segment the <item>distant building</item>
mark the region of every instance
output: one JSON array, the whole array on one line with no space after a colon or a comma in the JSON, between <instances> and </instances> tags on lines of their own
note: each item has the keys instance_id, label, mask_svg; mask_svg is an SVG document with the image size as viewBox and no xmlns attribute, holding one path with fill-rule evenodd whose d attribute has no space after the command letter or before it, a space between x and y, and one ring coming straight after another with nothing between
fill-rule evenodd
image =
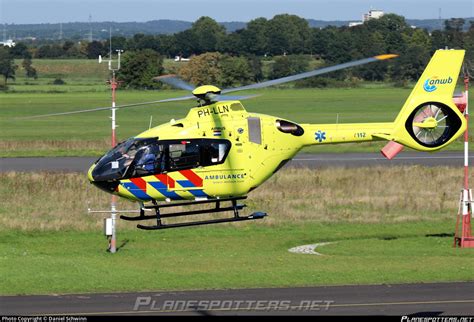
<instances>
[{"instance_id":1,"label":"distant building","mask_svg":"<svg viewBox=\"0 0 474 322\"><path fill-rule=\"evenodd\" d=\"M182 56L176 55L174 61L177 62L186 62L190 61L190 58L183 58Z\"/></svg>"},{"instance_id":2,"label":"distant building","mask_svg":"<svg viewBox=\"0 0 474 322\"><path fill-rule=\"evenodd\" d=\"M354 27L360 25L364 24L363 23L362 21L359 21L355 22L349 22L349 27Z\"/></svg>"},{"instance_id":3,"label":"distant building","mask_svg":"<svg viewBox=\"0 0 474 322\"><path fill-rule=\"evenodd\" d=\"M362 20L362 21L351 22L349 23L349 27L354 27L360 25L361 25L365 22L372 19L377 19L381 18L384 14L385 13L381 10L376 10L372 9L367 13L364 14Z\"/></svg>"},{"instance_id":4,"label":"distant building","mask_svg":"<svg viewBox=\"0 0 474 322\"><path fill-rule=\"evenodd\" d=\"M363 15L363 22L367 21L371 19L377 19L381 18L384 14L385 13L381 10L370 10L369 12Z\"/></svg>"},{"instance_id":5,"label":"distant building","mask_svg":"<svg viewBox=\"0 0 474 322\"><path fill-rule=\"evenodd\" d=\"M0 41L0 45L3 45L4 47L7 46L5 47L10 47L10 48L15 46L16 45L14 41L12 39L8 39L8 40L1 42Z\"/></svg>"}]
</instances>

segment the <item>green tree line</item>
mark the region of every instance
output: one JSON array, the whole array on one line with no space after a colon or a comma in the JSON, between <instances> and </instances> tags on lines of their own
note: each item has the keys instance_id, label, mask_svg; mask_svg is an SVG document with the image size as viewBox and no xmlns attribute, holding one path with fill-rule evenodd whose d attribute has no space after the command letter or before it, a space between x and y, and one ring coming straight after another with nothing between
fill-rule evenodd
<instances>
[{"instance_id":1,"label":"green tree line","mask_svg":"<svg viewBox=\"0 0 474 322\"><path fill-rule=\"evenodd\" d=\"M209 17L201 17L187 30L169 35L153 35L137 34L130 38L120 37L112 37L112 47L108 41L74 42L70 40L35 46L20 43L10 50L10 56L17 58L96 58L100 55L107 55L109 49L123 49L130 55L144 51L139 57L143 59L152 57L150 50L161 57L173 57L177 55L188 57L192 56L203 64L203 54L209 59L215 59L219 72L225 71L229 76L221 76L216 82L220 85L228 85L243 84L268 78L280 77L309 69L307 57L321 59L326 64L335 64L386 53L400 54L399 58L390 62L374 63L351 71L329 76L340 78L354 77L366 80L383 80L408 81L417 79L434 51L441 48L462 48L467 50L466 59L472 62L474 58L474 23L470 22L469 28L465 31L466 20L460 18L446 19L444 30L436 30L431 33L424 29L411 27L402 16L391 14L385 15L379 19L372 19L359 26L351 27L346 26L340 27L311 28L306 20L295 15L283 14L275 16L271 19L259 18L250 21L245 28L227 34L225 28ZM205 76L206 71L189 71L192 66L182 71L183 77L192 80L195 74L203 74L202 78L211 77L212 72ZM264 75L261 68L262 60L274 61L270 72ZM159 65L152 68L156 71L162 70L162 58L158 59L153 56L152 60ZM147 81L145 85L135 82L131 82L134 87L138 86L155 87ZM307 85L318 85L308 80Z\"/></svg>"},{"instance_id":2,"label":"green tree line","mask_svg":"<svg viewBox=\"0 0 474 322\"><path fill-rule=\"evenodd\" d=\"M354 27L341 27L311 28L306 20L295 15L281 14L270 19L258 18L249 22L246 27L231 33L226 33L225 28L209 17L202 17L193 23L190 29L170 35L153 35L137 34L130 38L120 37L112 37L113 50L117 48L129 51L151 49L166 57L198 55L207 52L218 52L236 55L250 54L259 56L270 55L313 54L333 62L345 61L350 58L388 52L402 54L415 45L420 46L429 53L436 49L446 47L471 49L473 41L474 26L471 21L469 30L463 31L466 21L461 18L446 19L444 30L436 30L430 33L426 30L412 27L406 22L404 17L393 14L388 14L379 19L373 19ZM19 44L12 50L15 57L21 57L27 50L35 58L97 58L98 54L106 55L109 50L109 41L77 42L67 40L60 42L53 42L39 46Z\"/></svg>"}]
</instances>

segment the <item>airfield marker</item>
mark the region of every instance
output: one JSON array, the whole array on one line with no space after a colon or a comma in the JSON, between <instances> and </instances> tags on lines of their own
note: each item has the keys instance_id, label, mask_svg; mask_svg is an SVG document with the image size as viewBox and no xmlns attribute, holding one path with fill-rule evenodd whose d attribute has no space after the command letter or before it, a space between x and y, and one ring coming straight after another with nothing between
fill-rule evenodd
<instances>
[{"instance_id":1,"label":"airfield marker","mask_svg":"<svg viewBox=\"0 0 474 322\"><path fill-rule=\"evenodd\" d=\"M474 247L474 238L472 235L471 227L472 203L472 192L469 188L469 146L468 142L469 138L468 131L469 116L468 107L468 98L469 76L466 74L464 78L465 90L460 102L461 108L464 107L464 115L467 122L466 129L464 133L464 188L461 193L460 198L456 224L454 243L454 247L467 248ZM459 226L461 222L461 234L459 237Z\"/></svg>"}]
</instances>

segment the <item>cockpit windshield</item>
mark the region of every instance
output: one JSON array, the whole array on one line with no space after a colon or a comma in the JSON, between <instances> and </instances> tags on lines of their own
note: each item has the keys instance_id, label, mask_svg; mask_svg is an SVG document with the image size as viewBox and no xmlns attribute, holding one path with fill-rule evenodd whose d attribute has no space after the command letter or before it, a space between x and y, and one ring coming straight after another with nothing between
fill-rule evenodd
<instances>
[{"instance_id":1,"label":"cockpit windshield","mask_svg":"<svg viewBox=\"0 0 474 322\"><path fill-rule=\"evenodd\" d=\"M159 147L157 138L147 139L141 139L132 138L120 143L97 161L96 166L93 172L93 176L97 181L107 180L111 180L125 177L130 167L135 160L144 162L145 156L149 155Z\"/></svg>"},{"instance_id":2,"label":"cockpit windshield","mask_svg":"<svg viewBox=\"0 0 474 322\"><path fill-rule=\"evenodd\" d=\"M105 181L130 178L194 168L201 166L208 166L223 163L230 149L231 144L228 140L214 139L168 140L158 140L158 138L148 138L144 139L136 138L131 138L119 144L96 162L92 175L95 181Z\"/></svg>"}]
</instances>

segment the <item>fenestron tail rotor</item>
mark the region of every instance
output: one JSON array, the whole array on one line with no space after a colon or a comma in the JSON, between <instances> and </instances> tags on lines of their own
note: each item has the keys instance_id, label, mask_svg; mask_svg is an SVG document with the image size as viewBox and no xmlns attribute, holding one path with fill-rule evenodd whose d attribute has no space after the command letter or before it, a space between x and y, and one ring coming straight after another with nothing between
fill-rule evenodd
<instances>
[{"instance_id":1,"label":"fenestron tail rotor","mask_svg":"<svg viewBox=\"0 0 474 322\"><path fill-rule=\"evenodd\" d=\"M417 108L414 112L412 123L412 131L417 141L426 146L433 147L438 146L446 142L455 132L451 127L453 127L450 110L446 107L438 103L428 103Z\"/></svg>"},{"instance_id":2,"label":"fenestron tail rotor","mask_svg":"<svg viewBox=\"0 0 474 322\"><path fill-rule=\"evenodd\" d=\"M380 61L398 57L398 55L392 54L385 54L327 67L311 71L258 83L234 88L230 88L222 90L215 86L209 85L205 85L196 87L179 78L177 75L164 75L153 78L154 80L162 82L179 89L191 91L193 96L190 95L179 97L160 100L123 105L116 106L115 108L119 109L171 102L186 100L197 98L201 104L208 104L220 101L238 100L242 100L258 96L259 95L236 96L227 96L222 94L240 91L263 88L320 75L352 67L363 65L368 63ZM30 119L54 116L66 115L108 110L113 109L110 105L109 107L102 107L86 109L68 112L63 112L47 114L21 118L22 119Z\"/></svg>"}]
</instances>

